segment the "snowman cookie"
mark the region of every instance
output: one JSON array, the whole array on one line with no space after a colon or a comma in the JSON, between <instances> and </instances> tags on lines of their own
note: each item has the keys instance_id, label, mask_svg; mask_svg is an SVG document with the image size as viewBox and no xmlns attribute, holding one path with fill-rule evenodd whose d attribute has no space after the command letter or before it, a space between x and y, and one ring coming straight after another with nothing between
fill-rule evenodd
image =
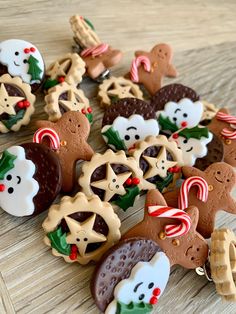
<instances>
[{"instance_id":1,"label":"snowman cookie","mask_svg":"<svg viewBox=\"0 0 236 314\"><path fill-rule=\"evenodd\" d=\"M23 40L15 39L10 39L0 43L0 74L9 73L13 77L19 77L26 83L31 85L33 93L42 85L44 77L45 71L45 66L43 58L37 47L31 43Z\"/></svg>"},{"instance_id":2,"label":"snowman cookie","mask_svg":"<svg viewBox=\"0 0 236 314\"><path fill-rule=\"evenodd\" d=\"M31 116L34 112L35 108L34 109L35 97L31 92L30 84L23 83L20 77L12 77L8 74L5 74L0 77L0 133L6 133L10 131L18 131L21 127L21 126L29 124Z\"/></svg>"},{"instance_id":3,"label":"snowman cookie","mask_svg":"<svg viewBox=\"0 0 236 314\"><path fill-rule=\"evenodd\" d=\"M112 248L105 254L95 270L91 283L91 292L96 304L100 310L106 314L114 314L118 313L123 314L128 313L132 314L151 313L154 309L164 291L170 275L170 263L166 255L154 241L143 238L132 238L120 242Z\"/></svg>"},{"instance_id":4,"label":"snowman cookie","mask_svg":"<svg viewBox=\"0 0 236 314\"><path fill-rule=\"evenodd\" d=\"M61 187L61 169L59 161L56 155L43 145L32 143L27 143L20 146L13 146L5 150L2 155L0 161L0 205L3 210L14 216L28 216L38 214L47 209L48 207L54 200L60 191Z\"/></svg>"},{"instance_id":5,"label":"snowman cookie","mask_svg":"<svg viewBox=\"0 0 236 314\"><path fill-rule=\"evenodd\" d=\"M101 132L103 137L105 141L112 149L117 150L123 150L127 151L134 147L137 141L144 140L147 136L151 135L156 136L159 134L159 127L158 123L156 119L155 112L149 104L139 99L135 98L124 98L119 100L108 108L105 113L103 119L102 124L102 128Z\"/></svg>"}]
</instances>

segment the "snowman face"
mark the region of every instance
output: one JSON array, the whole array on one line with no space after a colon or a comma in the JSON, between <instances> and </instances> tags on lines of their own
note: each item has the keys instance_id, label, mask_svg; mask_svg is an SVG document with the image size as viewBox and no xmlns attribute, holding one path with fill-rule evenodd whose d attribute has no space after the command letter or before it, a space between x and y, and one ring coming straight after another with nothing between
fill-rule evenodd
<instances>
[{"instance_id":1,"label":"snowman face","mask_svg":"<svg viewBox=\"0 0 236 314\"><path fill-rule=\"evenodd\" d=\"M175 124L176 124L178 128L181 128L186 127L191 128L199 124L200 121L203 113L203 105L200 101L192 102L190 99L186 98L182 98L178 103L174 102L168 102L165 106L164 110L159 112L162 116L167 117Z\"/></svg>"},{"instance_id":2,"label":"snowman face","mask_svg":"<svg viewBox=\"0 0 236 314\"><path fill-rule=\"evenodd\" d=\"M13 76L20 76L24 82L29 84L41 82L39 81L33 81L31 75L27 73L29 69L29 65L28 60L31 55L38 60L38 66L42 71L40 77L42 80L44 69L44 62L41 55L36 47L30 43L22 40L14 39L10 39L0 43L0 61L3 65L7 66L9 74Z\"/></svg>"},{"instance_id":3,"label":"snowman face","mask_svg":"<svg viewBox=\"0 0 236 314\"><path fill-rule=\"evenodd\" d=\"M34 206L33 199L37 193L39 189L39 185L37 181L33 178L35 171L35 166L33 162L25 158L25 152L23 147L18 146L14 146L6 150L11 154L17 157L14 161L14 167L6 173L3 180L0 180L0 184L3 184L5 187L4 191L0 192L0 205L2 209L12 215L17 216L25 216L33 214L34 210Z\"/></svg>"}]
</instances>

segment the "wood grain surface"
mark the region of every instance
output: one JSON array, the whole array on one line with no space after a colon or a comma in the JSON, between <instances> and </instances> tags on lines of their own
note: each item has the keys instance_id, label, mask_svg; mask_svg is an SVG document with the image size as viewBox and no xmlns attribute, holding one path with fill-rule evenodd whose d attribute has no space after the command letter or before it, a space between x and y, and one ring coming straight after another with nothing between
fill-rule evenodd
<instances>
[{"instance_id":1,"label":"wood grain surface","mask_svg":"<svg viewBox=\"0 0 236 314\"><path fill-rule=\"evenodd\" d=\"M124 51L124 59L112 72L115 76L127 73L135 49L149 50L157 42L166 42L172 45L175 52L174 63L180 73L179 77L165 82L181 82L197 90L203 99L213 102L218 106L227 106L236 114L236 34L236 22L235 18L236 4L234 0L216 1L176 1L172 0L150 1L121 0L113 1L103 0L97 1L93 0L81 1L57 0L52 1L40 0L0 0L0 41L11 38L18 38L32 41L42 52L47 64L71 49L72 37L68 20L71 15L78 13L87 17L93 22L100 37L104 41ZM66 264L62 259L54 257L42 241L44 235L41 226L47 212L33 218L14 218L0 210L0 313L38 313L99 313L90 295L89 284L94 265L90 265L83 267L76 264ZM236 304L224 303L216 293L214 284L199 276L192 270L186 270L180 267L173 267L167 288L158 305L156 313L236 313ZM94 113L94 121L89 142L96 151L104 151L105 147L100 132L102 112L96 99L97 87L95 83L85 80L81 86L90 100ZM37 108L30 125L16 133L0 134L0 152L11 145L31 141L35 126L35 120L47 117L43 110L43 95L38 97ZM133 210L126 213L118 212L122 220L122 232L124 232L141 219L144 200L142 196ZM236 218L229 214L222 213L217 216L217 227L226 226L236 230Z\"/></svg>"}]
</instances>

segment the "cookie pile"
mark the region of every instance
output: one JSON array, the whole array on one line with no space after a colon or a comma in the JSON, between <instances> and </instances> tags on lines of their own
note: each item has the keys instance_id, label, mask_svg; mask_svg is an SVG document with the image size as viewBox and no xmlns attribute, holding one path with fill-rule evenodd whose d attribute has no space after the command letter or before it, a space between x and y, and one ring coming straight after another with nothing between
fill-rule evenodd
<instances>
[{"instance_id":1,"label":"cookie pile","mask_svg":"<svg viewBox=\"0 0 236 314\"><path fill-rule=\"evenodd\" d=\"M151 313L164 291L169 278L171 266L176 265L206 273L207 278L215 282L217 291L227 300L236 301L236 288L234 278L236 270L236 236L229 229L215 230L216 213L221 210L236 215L236 203L231 194L236 182L236 175L233 168L236 164L236 118L225 108L218 109L212 104L200 99L196 91L179 83L162 86L164 77L177 77L177 72L172 62L173 52L168 44L156 44L150 52L136 51L129 72L122 77L110 76L110 69L121 61L122 52L101 41L96 33L92 24L88 19L77 15L70 18L74 39L73 52L60 57L45 70L43 58L37 48L33 44L20 40L8 40L0 43L0 132L18 131L22 126L29 124L37 94L42 89L45 94L45 111L48 115L48 120L35 121L36 129L32 142L10 147L3 152L0 161L0 205L4 211L15 216L36 215L49 208L48 215L43 224L45 234L44 243L52 249L52 254L62 258L69 263L76 262L82 265L98 262L91 280L91 293L99 309L107 314L118 313ZM79 85L85 77L89 77L98 84L98 100L105 113L101 122L101 135L108 148L104 153L95 152L87 142L93 118L89 100ZM119 208L131 215L139 195L147 193L143 220L121 236L120 228ZM60 192L66 194L55 204L51 205ZM78 175L76 169L77 161L84 161ZM211 237L211 255L207 241Z\"/></svg>"}]
</instances>

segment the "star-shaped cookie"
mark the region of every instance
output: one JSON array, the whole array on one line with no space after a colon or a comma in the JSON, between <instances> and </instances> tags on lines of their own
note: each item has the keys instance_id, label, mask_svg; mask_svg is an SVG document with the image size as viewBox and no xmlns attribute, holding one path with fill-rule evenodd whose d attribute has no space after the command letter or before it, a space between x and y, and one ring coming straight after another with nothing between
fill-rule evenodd
<instances>
[{"instance_id":1,"label":"star-shaped cookie","mask_svg":"<svg viewBox=\"0 0 236 314\"><path fill-rule=\"evenodd\" d=\"M52 67L53 68L48 69L46 73L52 80L56 79L61 76L66 76L66 73L70 65L71 61L68 58L61 63L60 64L57 60Z\"/></svg>"},{"instance_id":2,"label":"star-shaped cookie","mask_svg":"<svg viewBox=\"0 0 236 314\"><path fill-rule=\"evenodd\" d=\"M17 103L25 98L21 97L9 96L4 84L2 83L0 87L0 114L5 113L9 114L10 115L16 115L15 107Z\"/></svg>"},{"instance_id":3,"label":"star-shaped cookie","mask_svg":"<svg viewBox=\"0 0 236 314\"><path fill-rule=\"evenodd\" d=\"M71 90L69 90L68 93L68 100L63 100L61 99L59 100L59 104L67 111L80 111L84 108L85 104L83 102L79 102L76 97L75 93Z\"/></svg>"},{"instance_id":4,"label":"star-shaped cookie","mask_svg":"<svg viewBox=\"0 0 236 314\"><path fill-rule=\"evenodd\" d=\"M133 97L133 94L131 92L131 86L121 86L117 84L114 83L114 85L117 85L112 89L108 90L107 93L108 95L113 97L115 96L119 98L119 99L127 97Z\"/></svg>"}]
</instances>

